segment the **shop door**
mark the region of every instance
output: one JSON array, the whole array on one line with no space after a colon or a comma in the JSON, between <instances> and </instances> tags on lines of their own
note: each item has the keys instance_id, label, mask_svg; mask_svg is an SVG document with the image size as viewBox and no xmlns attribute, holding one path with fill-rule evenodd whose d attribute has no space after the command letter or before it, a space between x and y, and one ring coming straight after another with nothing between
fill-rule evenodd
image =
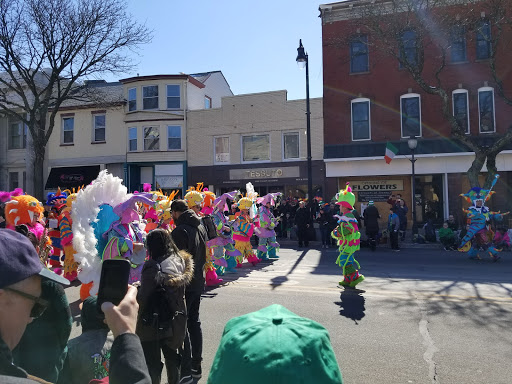
<instances>
[{"instance_id":1,"label":"shop door","mask_svg":"<svg viewBox=\"0 0 512 384\"><path fill-rule=\"evenodd\" d=\"M416 192L417 210L417 220L418 224L424 224L430 219L432 220L436 228L441 227L444 220L444 212L443 208L444 204L443 187L443 174L438 174L434 175L416 176Z\"/></svg>"}]
</instances>

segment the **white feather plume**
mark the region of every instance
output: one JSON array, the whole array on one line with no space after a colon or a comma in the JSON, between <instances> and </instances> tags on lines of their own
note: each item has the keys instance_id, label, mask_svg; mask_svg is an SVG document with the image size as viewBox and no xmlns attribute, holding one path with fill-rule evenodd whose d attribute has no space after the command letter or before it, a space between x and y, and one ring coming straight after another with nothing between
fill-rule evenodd
<instances>
[{"instance_id":1,"label":"white feather plume","mask_svg":"<svg viewBox=\"0 0 512 384\"><path fill-rule=\"evenodd\" d=\"M127 189L122 183L121 179L110 174L106 170L102 170L92 184L78 192L72 207L73 233L73 245L76 251L75 260L80 264L78 278L83 283L95 282L90 291L93 295L97 293L101 271L101 260L96 249L97 239L95 238L94 231L90 224L95 221L100 210L100 206L107 203L113 207L123 202L128 198Z\"/></svg>"},{"instance_id":2,"label":"white feather plume","mask_svg":"<svg viewBox=\"0 0 512 384\"><path fill-rule=\"evenodd\" d=\"M250 199L255 200L256 199L258 195L255 191L254 187L251 182L248 182L246 185L246 194Z\"/></svg>"}]
</instances>

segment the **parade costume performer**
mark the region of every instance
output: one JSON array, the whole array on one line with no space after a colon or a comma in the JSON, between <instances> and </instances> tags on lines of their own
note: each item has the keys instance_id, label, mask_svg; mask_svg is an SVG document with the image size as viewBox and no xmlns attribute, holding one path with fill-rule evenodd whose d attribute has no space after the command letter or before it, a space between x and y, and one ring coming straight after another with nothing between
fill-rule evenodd
<instances>
[{"instance_id":1,"label":"parade costume performer","mask_svg":"<svg viewBox=\"0 0 512 384\"><path fill-rule=\"evenodd\" d=\"M338 201L336 204L340 206L341 217L339 217L338 225L333 231L331 236L338 241L340 253L336 262L339 266L343 268L343 280L338 283L342 286L347 286L354 287L364 280L364 276L360 274L358 270L360 266L353 254L360 249L360 233L358 227L357 221L352 212L355 201L355 196L347 183L345 190L341 190L336 197Z\"/></svg>"},{"instance_id":2,"label":"parade costume performer","mask_svg":"<svg viewBox=\"0 0 512 384\"><path fill-rule=\"evenodd\" d=\"M73 223L73 245L76 252L75 259L80 265L78 278L82 283L80 294L82 300L89 296L97 293L101 273L102 257L115 257L113 252L118 251L118 256L127 258L134 264L141 263L145 260L134 260L135 257L141 256L141 252L133 253L134 240L127 238L118 237L113 233L109 233L119 228L121 230L132 231L134 226L130 224L122 224L133 219L140 220L139 214L133 210L136 201L133 197L138 195L129 195L121 179L110 174L104 169L93 182L77 193L71 215ZM133 238L141 239L145 235L141 227L138 232L132 234ZM150 199L140 193L138 198L150 204ZM109 244L110 250L104 250L110 241L114 242Z\"/></svg>"},{"instance_id":3,"label":"parade costume performer","mask_svg":"<svg viewBox=\"0 0 512 384\"><path fill-rule=\"evenodd\" d=\"M240 213L235 220L233 228L234 230L233 238L235 242L235 248L242 253L237 259L237 267L241 267L244 257L254 266L261 261L256 255L252 249L252 246L250 240L254 232L254 226L255 228L254 220L257 211L255 203L257 196L251 183L247 183L247 192L246 197L241 198L237 203L240 210Z\"/></svg>"},{"instance_id":4,"label":"parade costume performer","mask_svg":"<svg viewBox=\"0 0 512 384\"><path fill-rule=\"evenodd\" d=\"M257 203L262 205L258 208L259 226L256 227L256 233L259 239L259 244L257 250L257 257L262 260L267 260L270 258L278 258L277 254L277 250L280 246L276 239L275 227L278 225L278 219L275 218L272 211L276 204L276 200L281 196L281 193L270 193L262 197L257 199Z\"/></svg>"},{"instance_id":5,"label":"parade costume performer","mask_svg":"<svg viewBox=\"0 0 512 384\"><path fill-rule=\"evenodd\" d=\"M159 206L143 204L143 217L146 223L145 230L146 233L149 233L150 231L159 227L159 218L157 210ZM152 194L152 199L157 203L167 199L161 190L155 191L151 191L151 184L147 183L143 183L143 190L146 195Z\"/></svg>"},{"instance_id":6,"label":"parade costume performer","mask_svg":"<svg viewBox=\"0 0 512 384\"><path fill-rule=\"evenodd\" d=\"M493 261L497 261L500 258L498 254L499 250L492 244L494 234L490 226L491 220L499 221L503 221L503 216L508 214L508 212L503 214L499 212L491 212L484 204L495 192L491 191L500 176L496 175L489 190L487 190L477 187L472 188L468 193L460 195L473 204L465 211L469 224L469 228L466 234L461 241L459 251L463 252L467 251L469 258L480 259L479 250L487 251Z\"/></svg>"},{"instance_id":7,"label":"parade costume performer","mask_svg":"<svg viewBox=\"0 0 512 384\"><path fill-rule=\"evenodd\" d=\"M217 274L224 275L224 270L231 273L236 273L236 267L237 263L236 258L241 256L241 252L234 247L233 232L231 226L231 224L223 212L228 211L227 200L233 200L238 193L238 191L232 191L234 192L225 193L213 201L213 210L212 215L217 231L218 237L212 240L213 254L213 261L216 266Z\"/></svg>"},{"instance_id":8,"label":"parade costume performer","mask_svg":"<svg viewBox=\"0 0 512 384\"><path fill-rule=\"evenodd\" d=\"M51 207L50 211L48 215L49 230L48 234L52 242L53 251L50 257L49 264L54 267L61 268L61 255L62 251L60 227L60 221L62 209L64 209L67 196L66 192L61 192L60 187L55 194L51 192L47 194L47 198L46 205Z\"/></svg>"},{"instance_id":9,"label":"parade costume performer","mask_svg":"<svg viewBox=\"0 0 512 384\"><path fill-rule=\"evenodd\" d=\"M72 205L76 197L75 189L73 192L69 191L65 204L65 206L61 211L59 218L59 226L61 238L61 243L64 253L64 271L63 276L71 282L77 278L78 270L77 272L78 266L74 258L75 251L73 245L72 219L71 216Z\"/></svg>"},{"instance_id":10,"label":"parade costume performer","mask_svg":"<svg viewBox=\"0 0 512 384\"><path fill-rule=\"evenodd\" d=\"M218 237L214 237L216 238L211 239L206 242L206 253L207 251L205 266L204 264L205 276L205 282L207 286L214 286L219 284L223 282L223 279L219 278L217 273L216 266L214 262L213 256L215 244ZM201 216L211 215L213 211L213 202L215 201L216 197L214 193L204 189L203 194L204 198L202 203Z\"/></svg>"},{"instance_id":11,"label":"parade costume performer","mask_svg":"<svg viewBox=\"0 0 512 384\"><path fill-rule=\"evenodd\" d=\"M157 212L159 221L158 228L162 228L167 230L171 230L175 227L172 219L171 210L171 205L173 201L179 192L177 190L173 190L170 194L166 199L158 201L156 207Z\"/></svg>"}]
</instances>

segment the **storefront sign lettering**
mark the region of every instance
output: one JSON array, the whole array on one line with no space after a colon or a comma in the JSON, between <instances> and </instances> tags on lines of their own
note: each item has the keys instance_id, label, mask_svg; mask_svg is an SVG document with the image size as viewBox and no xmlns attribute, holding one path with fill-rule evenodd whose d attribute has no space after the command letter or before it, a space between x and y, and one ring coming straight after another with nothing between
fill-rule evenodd
<instances>
[{"instance_id":1,"label":"storefront sign lettering","mask_svg":"<svg viewBox=\"0 0 512 384\"><path fill-rule=\"evenodd\" d=\"M81 174L61 174L60 177L60 181L65 184L68 183L80 183L84 180L84 176Z\"/></svg>"},{"instance_id":2,"label":"storefront sign lettering","mask_svg":"<svg viewBox=\"0 0 512 384\"><path fill-rule=\"evenodd\" d=\"M403 180L377 180L375 181L359 181L351 182L350 185L355 192L370 191L386 191L390 192L399 191L403 191Z\"/></svg>"},{"instance_id":3,"label":"storefront sign lettering","mask_svg":"<svg viewBox=\"0 0 512 384\"><path fill-rule=\"evenodd\" d=\"M285 178L300 177L300 169L297 165L297 167L266 168L250 169L231 169L229 172L230 176L230 180L247 179L277 178Z\"/></svg>"}]
</instances>

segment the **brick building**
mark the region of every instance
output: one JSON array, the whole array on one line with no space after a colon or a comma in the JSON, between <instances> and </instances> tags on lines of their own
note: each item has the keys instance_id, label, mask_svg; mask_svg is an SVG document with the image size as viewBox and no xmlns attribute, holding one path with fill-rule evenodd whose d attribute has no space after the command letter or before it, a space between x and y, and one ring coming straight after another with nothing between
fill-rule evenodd
<instances>
[{"instance_id":1,"label":"brick building","mask_svg":"<svg viewBox=\"0 0 512 384\"><path fill-rule=\"evenodd\" d=\"M379 54L374 46L380 43L357 22L355 9L367 3L358 0L320 5L322 23L324 92L323 96L326 176L327 194L333 194L348 181L355 185L357 197L356 208L360 208L370 200L375 201L383 217L387 217L389 205L385 202L391 191L402 194L410 208L413 200L410 153L406 140L412 135L418 139L416 154L416 208L418 223L432 217L438 224L450 214L454 214L462 221L462 200L458 194L467 192L469 185L466 174L474 158L474 153L450 136L450 126L442 114L440 98L423 92L406 69L401 68L397 59ZM460 31L451 43L446 66L442 74L443 85L450 93L453 113L463 120L468 134L484 145L490 145L505 133L511 122L512 110L497 93L489 68L490 42L481 38L496 32L485 17L486 11L484 1L481 6L482 29ZM493 209L510 210L512 194L506 187L512 179L512 146L508 146L496 159L500 180L496 188L497 193L489 204ZM432 71L437 56L433 49L425 48L424 72ZM400 150L389 166L383 159L387 142L391 142ZM512 54L499 45L498 64L510 62ZM502 77L505 89L512 87L512 73L507 73ZM415 45L405 44L404 55L415 54ZM448 10L457 18L457 5ZM404 30L403 39L415 31Z\"/></svg>"}]
</instances>

